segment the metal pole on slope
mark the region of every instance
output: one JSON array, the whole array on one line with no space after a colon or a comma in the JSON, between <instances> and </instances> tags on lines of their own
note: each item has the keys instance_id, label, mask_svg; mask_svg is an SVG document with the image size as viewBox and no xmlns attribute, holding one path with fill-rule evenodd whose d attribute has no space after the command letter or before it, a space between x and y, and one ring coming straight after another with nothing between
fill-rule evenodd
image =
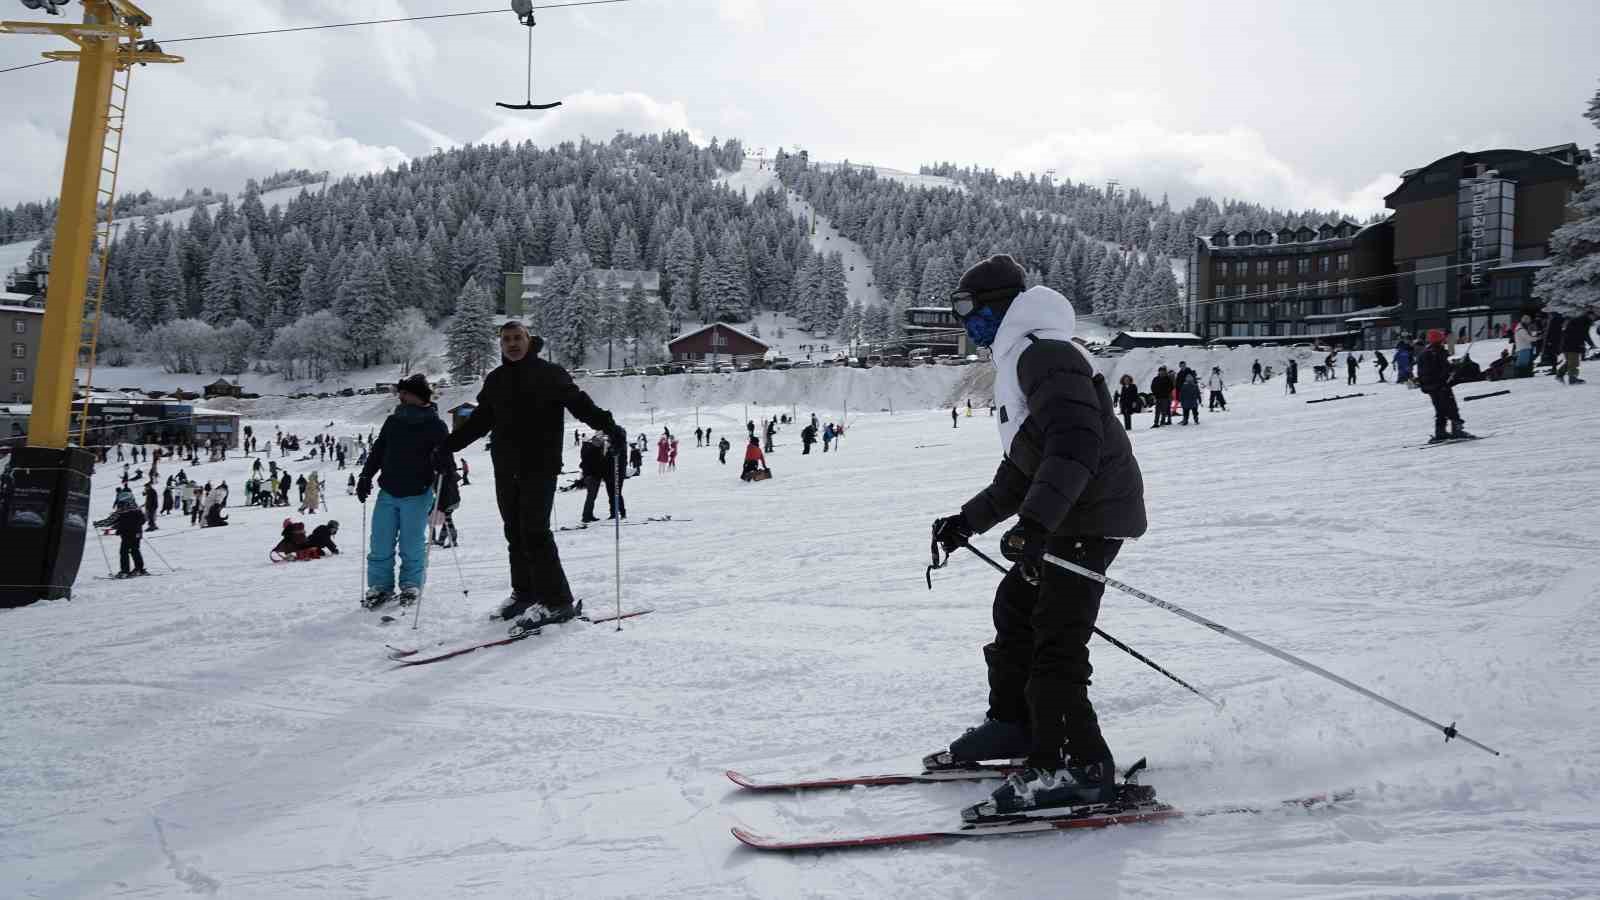
<instances>
[{"instance_id":1,"label":"metal pole on slope","mask_svg":"<svg viewBox=\"0 0 1600 900\"><path fill-rule=\"evenodd\" d=\"M611 513L614 525L616 604L616 631L622 631L622 603L620 537L622 497L625 473L625 455L619 447L616 452L615 487L611 499Z\"/></svg>"},{"instance_id":2,"label":"metal pole on slope","mask_svg":"<svg viewBox=\"0 0 1600 900\"><path fill-rule=\"evenodd\" d=\"M1203 699L1218 709L1222 709L1222 702L1209 696L1114 637L1095 626L1092 631L1102 638L1159 673ZM1003 574L1008 574L1008 569L967 542L966 548L979 558Z\"/></svg>"},{"instance_id":3,"label":"metal pole on slope","mask_svg":"<svg viewBox=\"0 0 1600 900\"><path fill-rule=\"evenodd\" d=\"M1446 726L1372 691L1292 654L1245 635L1118 581L1047 553L1042 558L1053 565L1116 589L1301 668L1321 676L1413 719L1426 724L1440 731L1447 741L1456 738L1498 757L1499 752L1475 740L1460 734L1453 724Z\"/></svg>"}]
</instances>

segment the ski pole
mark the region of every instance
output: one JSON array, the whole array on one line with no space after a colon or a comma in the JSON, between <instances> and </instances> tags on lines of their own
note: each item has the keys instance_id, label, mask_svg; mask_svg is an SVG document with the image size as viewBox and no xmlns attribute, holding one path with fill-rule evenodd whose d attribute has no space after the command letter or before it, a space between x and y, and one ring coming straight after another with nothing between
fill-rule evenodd
<instances>
[{"instance_id":1,"label":"ski pole","mask_svg":"<svg viewBox=\"0 0 1600 900\"><path fill-rule=\"evenodd\" d=\"M148 546L157 556L168 567L170 572L176 572L175 568L161 552L157 549L153 543L149 543Z\"/></svg>"},{"instance_id":2,"label":"ski pole","mask_svg":"<svg viewBox=\"0 0 1600 900\"><path fill-rule=\"evenodd\" d=\"M615 486L611 500L611 510L614 526L616 602L616 631L622 631L622 601L620 537L622 496L624 473L624 458L620 451L616 455Z\"/></svg>"},{"instance_id":3,"label":"ski pole","mask_svg":"<svg viewBox=\"0 0 1600 900\"><path fill-rule=\"evenodd\" d=\"M1400 713L1440 731L1447 742L1454 737L1498 757L1499 752L1473 739L1460 734L1453 723L1446 726L1385 697L1292 654L1238 632L1118 581L1050 554L1045 553L1043 559L1051 564L1121 591L1294 665L1330 680Z\"/></svg>"},{"instance_id":4,"label":"ski pole","mask_svg":"<svg viewBox=\"0 0 1600 900\"><path fill-rule=\"evenodd\" d=\"M1222 702L1209 696L1114 637L1095 626L1093 632L1126 653L1208 702L1218 709L1222 709ZM1007 569L989 556L967 543L966 548L992 567L1003 574L1007 574Z\"/></svg>"},{"instance_id":5,"label":"ski pole","mask_svg":"<svg viewBox=\"0 0 1600 900\"><path fill-rule=\"evenodd\" d=\"M367 544L366 532L367 526L367 501L362 499L361 530L361 539L362 559L360 567L361 584L360 588L359 603L365 608L367 585L367 564L370 551Z\"/></svg>"}]
</instances>

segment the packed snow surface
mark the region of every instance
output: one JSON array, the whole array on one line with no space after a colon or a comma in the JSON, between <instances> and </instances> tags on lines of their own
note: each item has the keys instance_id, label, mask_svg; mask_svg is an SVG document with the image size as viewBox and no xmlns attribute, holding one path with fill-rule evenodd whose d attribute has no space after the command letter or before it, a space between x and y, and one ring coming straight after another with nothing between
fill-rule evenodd
<instances>
[{"instance_id":1,"label":"packed snow surface","mask_svg":"<svg viewBox=\"0 0 1600 900\"><path fill-rule=\"evenodd\" d=\"M665 422L683 439L677 471L659 475L653 457L626 487L631 526L620 529L622 607L656 610L623 626L567 624L530 640L423 667L396 668L383 644L449 648L503 632L486 618L508 590L491 463L479 444L459 513L460 552L434 549L421 617L385 627L360 608L362 511L332 465L286 460L292 473L322 471L332 506L306 524L339 518L344 555L310 563L268 563L286 509L233 508L230 528L195 530L173 515L144 544L152 579L102 581L116 541L91 538L74 599L0 612L0 895L8 897L978 897L1582 897L1600 886L1600 552L1593 453L1600 431L1594 387L1565 387L1548 378L1463 387L1460 396L1512 391L1461 405L1480 442L1415 450L1432 428L1428 401L1414 389L1373 383L1370 366L1359 384L1241 385L1197 426L1152 430L1142 415L1132 436L1146 479L1151 531L1117 558L1112 576L1350 677L1504 752L1494 758L1298 669L1116 591L1105 595L1099 625L1227 704L1220 713L1098 639L1093 697L1120 763L1149 756L1148 783L1181 808L1253 803L1347 787L1358 793L1339 809L1191 819L1165 824L830 855L764 856L734 842L730 825L796 837L944 827L994 784L926 785L778 796L740 794L722 770L776 777L904 771L982 718L994 572L961 552L925 586L929 525L983 486L999 456L994 426L983 410L952 427L948 410L853 411L841 451L800 455L797 426L780 431L771 481L747 486L695 440L692 408L644 407L607 393L628 427L657 435ZM595 528L557 534L573 587L596 614L616 605L614 531ZM254 419L256 430L364 432L383 404L360 398L277 407L285 419ZM241 503L245 459L193 467L196 479L226 480ZM700 408L715 436L744 434L741 405ZM96 477L93 513L106 513L120 465ZM582 495L557 494L556 524L576 523ZM1366 396L1313 405L1304 401L1358 391Z\"/></svg>"}]
</instances>

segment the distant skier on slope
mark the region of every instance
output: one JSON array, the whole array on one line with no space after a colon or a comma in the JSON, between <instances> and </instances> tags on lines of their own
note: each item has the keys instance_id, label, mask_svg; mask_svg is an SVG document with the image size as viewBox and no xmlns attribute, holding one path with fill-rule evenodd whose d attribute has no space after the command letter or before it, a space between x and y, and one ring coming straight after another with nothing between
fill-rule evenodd
<instances>
[{"instance_id":1,"label":"distant skier on slope","mask_svg":"<svg viewBox=\"0 0 1600 900\"><path fill-rule=\"evenodd\" d=\"M444 447L455 453L491 432L496 495L508 545L512 592L498 612L503 619L518 619L526 614L528 627L570 620L578 611L549 525L557 479L561 471L565 412L570 412L588 426L606 434L614 446L625 447L628 437L609 412L598 407L561 366L537 357L542 340L531 336L523 324L512 319L499 328L502 363L484 378L475 413L450 435Z\"/></svg>"},{"instance_id":2,"label":"distant skier on slope","mask_svg":"<svg viewBox=\"0 0 1600 900\"><path fill-rule=\"evenodd\" d=\"M1417 369L1417 378L1422 391L1428 395L1433 404L1435 415L1434 435L1428 443L1436 443L1453 439L1469 439L1475 436L1464 431L1462 421L1452 387L1452 368L1445 344L1445 332L1439 329L1432 329L1427 332L1427 346L1418 358ZM1446 433L1446 424L1451 425L1451 431Z\"/></svg>"},{"instance_id":3,"label":"distant skier on slope","mask_svg":"<svg viewBox=\"0 0 1600 900\"><path fill-rule=\"evenodd\" d=\"M1008 255L999 255L979 263L963 274L950 306L975 344L992 348L1002 459L991 484L967 502L960 512L934 521L933 536L949 551L1016 514L1019 521L1002 537L1002 554L1015 564L996 590L994 605L995 640L984 648L989 674L989 709L984 722L929 759L931 766L1026 756L1026 768L1010 777L983 806L994 813L1108 801L1116 796L1116 767L1088 696L1090 667L1088 646L1104 586L1043 562L1047 552L1097 572L1105 572L1126 539L1140 537L1147 527L1141 473L1125 430L1117 427L1110 393L1088 355L1071 342L1075 316L1068 299L1044 285L1025 290L1025 271Z\"/></svg>"}]
</instances>

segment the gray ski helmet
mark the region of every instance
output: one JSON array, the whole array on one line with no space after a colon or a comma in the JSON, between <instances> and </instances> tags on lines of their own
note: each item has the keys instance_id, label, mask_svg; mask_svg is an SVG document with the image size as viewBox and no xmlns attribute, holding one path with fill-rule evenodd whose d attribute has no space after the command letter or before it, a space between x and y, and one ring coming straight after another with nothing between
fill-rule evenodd
<instances>
[{"instance_id":1,"label":"gray ski helmet","mask_svg":"<svg viewBox=\"0 0 1600 900\"><path fill-rule=\"evenodd\" d=\"M337 520L330 520L328 524L329 530L336 533L339 529L339 524Z\"/></svg>"}]
</instances>

